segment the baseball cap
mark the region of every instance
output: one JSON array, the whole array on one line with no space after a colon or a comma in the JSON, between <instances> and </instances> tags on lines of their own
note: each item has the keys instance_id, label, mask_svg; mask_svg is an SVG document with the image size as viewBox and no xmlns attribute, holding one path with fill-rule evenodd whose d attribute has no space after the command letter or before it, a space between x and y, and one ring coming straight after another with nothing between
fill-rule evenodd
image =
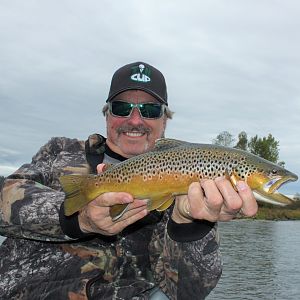
<instances>
[{"instance_id":1,"label":"baseball cap","mask_svg":"<svg viewBox=\"0 0 300 300\"><path fill-rule=\"evenodd\" d=\"M106 102L108 102L120 93L129 90L141 90L147 92L153 96L162 103L168 105L167 98L167 89L165 79L163 75L159 70L148 64L143 62L137 62L128 64L118 69L114 74L112 78L109 94Z\"/></svg>"}]
</instances>

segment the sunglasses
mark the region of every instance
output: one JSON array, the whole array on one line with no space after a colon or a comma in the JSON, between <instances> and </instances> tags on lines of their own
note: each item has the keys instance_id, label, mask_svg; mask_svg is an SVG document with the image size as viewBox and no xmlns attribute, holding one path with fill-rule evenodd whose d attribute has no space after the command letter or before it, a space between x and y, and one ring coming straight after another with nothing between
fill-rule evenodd
<instances>
[{"instance_id":1,"label":"sunglasses","mask_svg":"<svg viewBox=\"0 0 300 300\"><path fill-rule=\"evenodd\" d=\"M151 119L156 119L160 118L163 114L164 110L164 105L163 105L159 103L151 103L153 102L145 103L141 103L135 104L120 100L116 100L109 102L109 110L112 115L118 117L130 117L132 112L134 108L138 109L142 118Z\"/></svg>"}]
</instances>

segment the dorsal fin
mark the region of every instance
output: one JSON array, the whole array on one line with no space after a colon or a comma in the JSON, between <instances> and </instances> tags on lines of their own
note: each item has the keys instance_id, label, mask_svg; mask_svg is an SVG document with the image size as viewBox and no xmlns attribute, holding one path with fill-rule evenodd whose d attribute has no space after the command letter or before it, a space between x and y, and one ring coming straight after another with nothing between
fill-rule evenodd
<instances>
[{"instance_id":1,"label":"dorsal fin","mask_svg":"<svg viewBox=\"0 0 300 300\"><path fill-rule=\"evenodd\" d=\"M188 144L188 142L174 139L164 138L160 138L162 139L157 139L155 143L155 147L154 147L153 151L158 151L165 150L173 148L186 144Z\"/></svg>"}]
</instances>

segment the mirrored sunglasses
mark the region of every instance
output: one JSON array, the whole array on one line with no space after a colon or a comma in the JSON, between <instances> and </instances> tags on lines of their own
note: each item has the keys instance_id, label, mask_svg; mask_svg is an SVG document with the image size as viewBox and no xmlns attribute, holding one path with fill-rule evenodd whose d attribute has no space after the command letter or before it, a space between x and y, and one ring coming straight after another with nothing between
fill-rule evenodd
<instances>
[{"instance_id":1,"label":"mirrored sunglasses","mask_svg":"<svg viewBox=\"0 0 300 300\"><path fill-rule=\"evenodd\" d=\"M155 119L160 118L163 114L164 110L164 106L163 104L150 102L151 103L141 103L135 104L120 100L114 100L110 102L109 103L109 110L112 115L118 117L130 117L131 114L134 108L138 109L142 118L151 119Z\"/></svg>"}]
</instances>

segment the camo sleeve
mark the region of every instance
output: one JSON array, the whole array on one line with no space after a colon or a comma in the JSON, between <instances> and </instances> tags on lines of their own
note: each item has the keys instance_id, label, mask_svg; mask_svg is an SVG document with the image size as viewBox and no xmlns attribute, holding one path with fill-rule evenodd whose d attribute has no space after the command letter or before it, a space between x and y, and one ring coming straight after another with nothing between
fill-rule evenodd
<instances>
[{"instance_id":1,"label":"camo sleeve","mask_svg":"<svg viewBox=\"0 0 300 300\"><path fill-rule=\"evenodd\" d=\"M31 163L24 165L6 179L2 188L0 203L0 234L5 236L14 237L20 237L46 241L64 241L70 239L63 234L59 221L59 211L61 204L64 200L64 194L60 189L58 178L64 165L68 165L71 157L65 155L74 145L74 140L63 138L53 138L46 145L45 144L33 158ZM68 159L63 158L68 157Z\"/></svg>"},{"instance_id":2,"label":"camo sleeve","mask_svg":"<svg viewBox=\"0 0 300 300\"><path fill-rule=\"evenodd\" d=\"M152 267L155 280L165 294L171 299L204 299L212 290L216 285L221 275L222 269L221 255L219 248L219 238L217 228L217 224L215 224L208 230L201 231L207 234L194 241L195 234L192 232L197 226L200 231L203 224L204 228L207 224L199 222L188 226L190 224L176 224L172 230L177 229L185 232L187 237L185 241L179 238L175 241L169 225L165 226L167 216L165 216L163 221L154 232L153 238L150 244L150 258L152 263Z\"/></svg>"}]
</instances>

